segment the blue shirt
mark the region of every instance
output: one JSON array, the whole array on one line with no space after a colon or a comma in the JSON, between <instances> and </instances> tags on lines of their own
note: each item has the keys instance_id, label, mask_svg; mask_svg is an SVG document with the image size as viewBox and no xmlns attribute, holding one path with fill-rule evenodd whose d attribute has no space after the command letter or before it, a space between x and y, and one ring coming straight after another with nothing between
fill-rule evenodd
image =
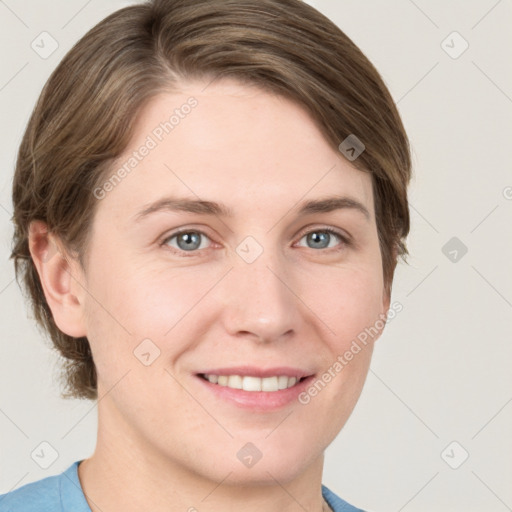
<instances>
[{"instance_id":1,"label":"blue shirt","mask_svg":"<svg viewBox=\"0 0 512 512\"><path fill-rule=\"evenodd\" d=\"M5 494L0 495L0 512L91 512L83 492L78 476L78 466L81 461L76 461L69 468L59 475L51 476L25 485ZM324 498L335 512L363 512L344 501L322 484L322 493Z\"/></svg>"}]
</instances>

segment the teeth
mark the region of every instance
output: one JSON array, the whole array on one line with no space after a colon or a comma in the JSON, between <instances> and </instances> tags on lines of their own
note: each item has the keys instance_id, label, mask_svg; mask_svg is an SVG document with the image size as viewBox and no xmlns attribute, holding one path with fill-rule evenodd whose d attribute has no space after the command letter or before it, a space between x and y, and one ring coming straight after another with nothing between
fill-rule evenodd
<instances>
[{"instance_id":1,"label":"teeth","mask_svg":"<svg viewBox=\"0 0 512 512\"><path fill-rule=\"evenodd\" d=\"M243 380L241 376L237 375L230 375L228 379L227 386L231 388L238 389L242 389L243 387Z\"/></svg>"},{"instance_id":2,"label":"teeth","mask_svg":"<svg viewBox=\"0 0 512 512\"><path fill-rule=\"evenodd\" d=\"M262 378L261 381L261 390L264 391L274 391L278 390L278 377L271 377L267 378Z\"/></svg>"},{"instance_id":3,"label":"teeth","mask_svg":"<svg viewBox=\"0 0 512 512\"><path fill-rule=\"evenodd\" d=\"M242 388L246 391L261 391L262 379L257 377L248 376L244 376L242 382ZM228 385L229 387L229 382Z\"/></svg>"},{"instance_id":4,"label":"teeth","mask_svg":"<svg viewBox=\"0 0 512 512\"><path fill-rule=\"evenodd\" d=\"M234 389L242 389L246 391L259 391L272 392L292 387L296 384L298 380L296 377L276 376L261 378L252 376L228 375L205 375L204 376L209 382Z\"/></svg>"},{"instance_id":5,"label":"teeth","mask_svg":"<svg viewBox=\"0 0 512 512\"><path fill-rule=\"evenodd\" d=\"M281 389L286 389L288 386L288 377L286 376L279 376L278 379L278 388Z\"/></svg>"}]
</instances>

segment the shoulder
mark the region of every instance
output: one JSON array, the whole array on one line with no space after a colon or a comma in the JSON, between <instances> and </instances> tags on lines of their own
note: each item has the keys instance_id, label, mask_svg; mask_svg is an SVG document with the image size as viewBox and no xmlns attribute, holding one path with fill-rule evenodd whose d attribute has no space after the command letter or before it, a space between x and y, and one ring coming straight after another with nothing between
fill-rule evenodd
<instances>
[{"instance_id":1,"label":"shoulder","mask_svg":"<svg viewBox=\"0 0 512 512\"><path fill-rule=\"evenodd\" d=\"M322 485L322 494L324 498L333 510L335 512L364 512L363 510L355 507L348 503L342 499L329 489L326 486Z\"/></svg>"},{"instance_id":2,"label":"shoulder","mask_svg":"<svg viewBox=\"0 0 512 512\"><path fill-rule=\"evenodd\" d=\"M60 494L59 489L60 475L56 475L39 480L25 485L5 494L0 495L0 512L23 512L60 510Z\"/></svg>"},{"instance_id":3,"label":"shoulder","mask_svg":"<svg viewBox=\"0 0 512 512\"><path fill-rule=\"evenodd\" d=\"M55 512L61 510L68 510L69 505L74 512L90 512L79 482L77 469L80 461L76 461L63 473L45 478L25 485L8 493L0 495L0 512ZM322 495L335 512L364 512L343 500L322 484Z\"/></svg>"},{"instance_id":4,"label":"shoulder","mask_svg":"<svg viewBox=\"0 0 512 512\"><path fill-rule=\"evenodd\" d=\"M90 512L79 482L77 470L78 464L82 461L76 461L70 467L60 474L44 478L34 482L26 484L16 489L5 494L0 495L0 512L55 512L68 509L66 505L73 505L72 511L81 512Z\"/></svg>"}]
</instances>

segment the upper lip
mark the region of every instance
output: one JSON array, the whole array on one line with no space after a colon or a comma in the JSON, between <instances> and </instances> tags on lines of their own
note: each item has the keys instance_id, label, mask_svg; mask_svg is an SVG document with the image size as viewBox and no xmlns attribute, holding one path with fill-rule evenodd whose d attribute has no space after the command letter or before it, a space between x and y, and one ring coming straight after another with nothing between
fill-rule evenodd
<instances>
[{"instance_id":1,"label":"upper lip","mask_svg":"<svg viewBox=\"0 0 512 512\"><path fill-rule=\"evenodd\" d=\"M238 366L236 367L228 367L207 369L197 373L199 374L216 375L229 375L252 376L262 378L276 376L282 376L295 377L298 379L312 375L314 373L307 370L286 366L263 368L252 366Z\"/></svg>"}]
</instances>

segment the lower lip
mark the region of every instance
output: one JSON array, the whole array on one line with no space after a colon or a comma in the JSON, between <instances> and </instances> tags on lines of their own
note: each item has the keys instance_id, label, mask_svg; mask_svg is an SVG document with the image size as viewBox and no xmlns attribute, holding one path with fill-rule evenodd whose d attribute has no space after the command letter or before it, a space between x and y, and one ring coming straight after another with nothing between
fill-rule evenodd
<instances>
[{"instance_id":1,"label":"lower lip","mask_svg":"<svg viewBox=\"0 0 512 512\"><path fill-rule=\"evenodd\" d=\"M196 374L196 378L208 389L218 397L232 403L241 408L264 412L276 410L284 407L293 402L298 400L298 395L306 389L314 378L314 375L310 376L299 382L290 388L271 392L261 391L247 391L240 389L235 389L225 386L214 384Z\"/></svg>"}]
</instances>

